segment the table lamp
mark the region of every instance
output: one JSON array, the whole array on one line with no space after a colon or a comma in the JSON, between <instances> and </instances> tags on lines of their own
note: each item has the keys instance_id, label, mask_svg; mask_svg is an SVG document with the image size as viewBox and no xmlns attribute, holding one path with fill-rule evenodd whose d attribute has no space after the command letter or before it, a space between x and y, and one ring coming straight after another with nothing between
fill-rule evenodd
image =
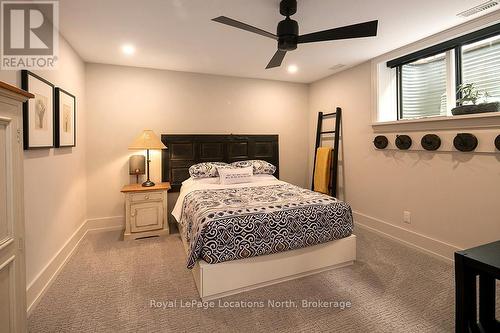
<instances>
[{"instance_id":1,"label":"table lamp","mask_svg":"<svg viewBox=\"0 0 500 333\"><path fill-rule=\"evenodd\" d=\"M136 183L139 183L139 175L143 175L146 173L145 166L146 165L145 160L145 156L141 154L142 155L133 155L129 157L129 175L134 175L138 178L137 179Z\"/></svg>"},{"instance_id":2,"label":"table lamp","mask_svg":"<svg viewBox=\"0 0 500 333\"><path fill-rule=\"evenodd\" d=\"M150 163L149 150L160 150L166 148L166 147L161 141L159 137L151 130L144 130L133 142L128 148L132 150L147 150L147 155L146 159L147 163L147 180L141 185L144 187L151 187L156 184L150 180Z\"/></svg>"}]
</instances>

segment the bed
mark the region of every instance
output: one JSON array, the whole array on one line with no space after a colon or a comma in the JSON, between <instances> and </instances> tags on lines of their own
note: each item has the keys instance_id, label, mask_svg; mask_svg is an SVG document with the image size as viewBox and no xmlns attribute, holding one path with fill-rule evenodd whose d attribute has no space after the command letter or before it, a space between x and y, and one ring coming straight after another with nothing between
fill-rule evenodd
<instances>
[{"instance_id":1,"label":"bed","mask_svg":"<svg viewBox=\"0 0 500 333\"><path fill-rule=\"evenodd\" d=\"M278 136L217 135L219 136L179 136L162 136L162 140L169 149L163 153L163 181L172 181L180 193L172 213L178 224L181 238L187 255L186 267L192 271L201 299L205 301L327 270L352 264L356 255L356 239L352 232L353 226L351 209L347 204L334 198L304 189L282 181L271 175L254 175L251 181L243 184L221 185L216 178L192 180L186 170L180 171L174 168L186 168L201 161L217 161L230 162L258 158L275 163L279 171L277 151ZM239 147L238 156L232 155L231 144ZM218 152L220 156L207 156L207 152Z\"/></svg>"}]
</instances>

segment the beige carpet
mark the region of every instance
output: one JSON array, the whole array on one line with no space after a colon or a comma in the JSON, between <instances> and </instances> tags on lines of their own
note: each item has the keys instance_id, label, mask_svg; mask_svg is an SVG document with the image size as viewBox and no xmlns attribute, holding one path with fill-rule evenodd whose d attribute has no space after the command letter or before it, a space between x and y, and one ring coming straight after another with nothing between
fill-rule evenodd
<instances>
[{"instance_id":1,"label":"beige carpet","mask_svg":"<svg viewBox=\"0 0 500 333\"><path fill-rule=\"evenodd\" d=\"M192 275L185 267L185 256L178 234L163 238L153 238L126 242L120 241L120 232L108 232L88 235L29 318L29 331L34 332L420 332L452 332L454 328L454 286L452 266L371 232L358 229L358 259L355 265L287 282L226 298L223 301L264 302L264 308L215 308L207 309L179 308L151 308L150 300L163 301L173 300L190 302L198 297ZM351 307L342 309L333 307L317 308L302 308L302 299L351 302ZM283 301L294 300L297 307L271 308L267 300Z\"/></svg>"}]
</instances>

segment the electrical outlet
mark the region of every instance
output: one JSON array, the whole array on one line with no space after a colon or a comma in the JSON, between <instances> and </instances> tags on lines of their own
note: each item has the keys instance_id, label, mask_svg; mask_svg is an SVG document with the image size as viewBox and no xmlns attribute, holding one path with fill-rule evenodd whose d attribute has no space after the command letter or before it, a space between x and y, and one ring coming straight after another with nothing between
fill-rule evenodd
<instances>
[{"instance_id":1,"label":"electrical outlet","mask_svg":"<svg viewBox=\"0 0 500 333\"><path fill-rule=\"evenodd\" d=\"M408 211L404 211L403 214L403 222L409 224L411 224L411 213Z\"/></svg>"}]
</instances>

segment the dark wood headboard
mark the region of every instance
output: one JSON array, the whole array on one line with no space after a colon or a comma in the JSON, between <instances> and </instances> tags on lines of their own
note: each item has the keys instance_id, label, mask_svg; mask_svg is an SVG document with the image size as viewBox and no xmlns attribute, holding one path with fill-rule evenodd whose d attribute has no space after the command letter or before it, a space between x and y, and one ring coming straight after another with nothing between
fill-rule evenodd
<instances>
[{"instance_id":1,"label":"dark wood headboard","mask_svg":"<svg viewBox=\"0 0 500 333\"><path fill-rule=\"evenodd\" d=\"M276 173L273 175L279 178L279 158L278 135L191 135L161 135L161 140L168 147L162 151L162 182L171 182L172 191L179 191L182 182L189 178L189 167L195 164L203 162L223 162L230 163L243 160L258 159L267 161L277 167Z\"/></svg>"}]
</instances>

